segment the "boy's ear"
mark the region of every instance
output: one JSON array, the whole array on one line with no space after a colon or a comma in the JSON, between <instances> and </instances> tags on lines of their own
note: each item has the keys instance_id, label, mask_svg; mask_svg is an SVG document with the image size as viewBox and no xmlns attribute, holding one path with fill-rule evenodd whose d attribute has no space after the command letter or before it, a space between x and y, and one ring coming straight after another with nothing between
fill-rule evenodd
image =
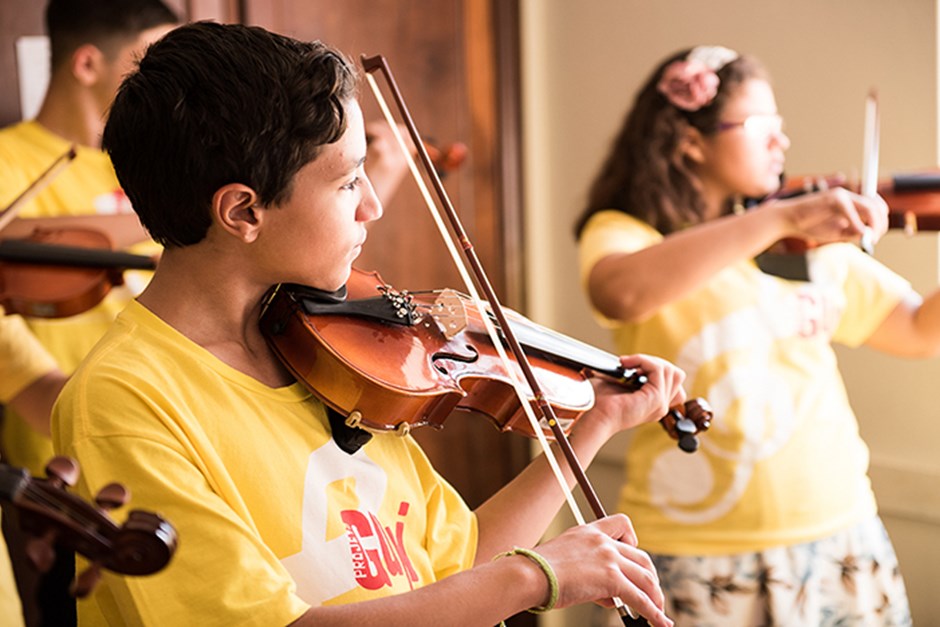
<instances>
[{"instance_id":1,"label":"boy's ear","mask_svg":"<svg viewBox=\"0 0 940 627\"><path fill-rule=\"evenodd\" d=\"M104 53L97 47L92 44L84 44L78 48L72 53L71 60L71 70L73 75L81 85L86 87L94 85L99 79L103 67L106 61Z\"/></svg>"},{"instance_id":2,"label":"boy's ear","mask_svg":"<svg viewBox=\"0 0 940 627\"><path fill-rule=\"evenodd\" d=\"M238 183L232 183L219 188L214 194L212 200L212 208L213 218L223 229L239 238L246 243L251 243L258 237L261 220L261 214L257 208L258 195L251 187Z\"/></svg>"},{"instance_id":3,"label":"boy's ear","mask_svg":"<svg viewBox=\"0 0 940 627\"><path fill-rule=\"evenodd\" d=\"M681 156L697 164L703 163L705 159L704 148L704 138L700 131L692 126L688 126L685 131L683 138L679 142L678 150Z\"/></svg>"}]
</instances>

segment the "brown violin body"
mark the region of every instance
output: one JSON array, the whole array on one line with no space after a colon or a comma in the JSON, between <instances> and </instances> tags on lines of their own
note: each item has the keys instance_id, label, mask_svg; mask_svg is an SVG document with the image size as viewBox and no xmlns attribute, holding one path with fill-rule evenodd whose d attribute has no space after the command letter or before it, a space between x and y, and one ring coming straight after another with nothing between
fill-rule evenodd
<instances>
[{"instance_id":1,"label":"brown violin body","mask_svg":"<svg viewBox=\"0 0 940 627\"><path fill-rule=\"evenodd\" d=\"M354 425L374 430L407 432L420 426L441 426L454 409L482 413L501 429L534 435L517 400L507 371L488 339L479 312L459 296L453 305L442 304L441 291L403 295L389 291L378 274L354 270L347 287L349 302L374 298L375 314L352 315L337 308L337 314L319 313L303 288L279 285L267 297L261 324L273 348L301 381L316 382L316 393L322 400L345 416L359 416ZM575 418L593 405L593 388L584 375L572 377L570 369L535 357L533 364L561 421ZM447 326L460 317L465 327L448 338ZM395 299L407 299L413 313L395 319L406 304ZM455 293L444 293L445 301Z\"/></svg>"},{"instance_id":2,"label":"brown violin body","mask_svg":"<svg viewBox=\"0 0 940 627\"><path fill-rule=\"evenodd\" d=\"M55 318L69 317L86 311L101 302L113 287L123 284L123 270L127 268L154 269L155 263L151 258L112 251L111 242L106 234L93 229L71 228L52 230L37 229L27 240L0 240L0 304L7 313L17 313L28 317Z\"/></svg>"},{"instance_id":3,"label":"brown violin body","mask_svg":"<svg viewBox=\"0 0 940 627\"><path fill-rule=\"evenodd\" d=\"M330 302L331 296L302 286L276 285L266 296L260 322L263 333L281 361L325 403L347 419L345 424L373 431L407 433L422 426L440 427L454 410L481 413L500 429L536 437L516 394L511 377L485 329L482 314L470 299L448 289L423 292L399 292L387 286L377 273L353 270L344 295ZM601 375L620 382L629 391L636 390L646 381L641 373L620 367L619 358L538 325L513 312L510 325L524 347L545 396L565 431L594 404L594 391L589 377ZM692 433L680 412L671 413L663 424L673 437L688 436L707 428L712 414L700 401L694 401ZM549 426L542 425L546 437L554 437ZM683 449L692 446L687 437ZM521 372L516 372L518 380L524 381ZM530 390L526 396L535 404Z\"/></svg>"},{"instance_id":4,"label":"brown violin body","mask_svg":"<svg viewBox=\"0 0 940 627\"><path fill-rule=\"evenodd\" d=\"M878 192L889 206L889 228L902 229L910 236L920 230L929 231L940 231L940 169L930 169L914 173L896 175L891 180L881 182L878 187Z\"/></svg>"}]
</instances>

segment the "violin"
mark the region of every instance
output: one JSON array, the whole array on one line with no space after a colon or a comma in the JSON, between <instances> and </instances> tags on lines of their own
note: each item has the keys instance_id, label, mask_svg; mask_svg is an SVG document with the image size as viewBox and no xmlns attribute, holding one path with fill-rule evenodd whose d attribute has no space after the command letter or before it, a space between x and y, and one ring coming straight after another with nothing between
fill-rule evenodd
<instances>
[{"instance_id":1,"label":"violin","mask_svg":"<svg viewBox=\"0 0 940 627\"><path fill-rule=\"evenodd\" d=\"M28 238L0 240L0 305L6 313L17 313L28 317L61 318L79 314L97 305L113 287L123 284L122 269L154 269L155 261L148 257L113 252L110 239L105 233L87 228L73 227L54 229L36 228ZM52 182L77 156L73 146L60 156L33 182L0 212L0 232L12 222L21 208Z\"/></svg>"},{"instance_id":2,"label":"violin","mask_svg":"<svg viewBox=\"0 0 940 627\"><path fill-rule=\"evenodd\" d=\"M59 318L77 315L100 303L113 286L123 285L123 269L155 269L156 261L150 257L112 251L110 239L102 232L92 229L72 228L51 230L37 229L30 238L22 239L0 240L0 304L7 313L17 313L28 317Z\"/></svg>"},{"instance_id":3,"label":"violin","mask_svg":"<svg viewBox=\"0 0 940 627\"><path fill-rule=\"evenodd\" d=\"M933 231L940 231L940 168L936 168L896 174L889 178L880 180L877 185L877 193L888 205L889 229L903 229L906 235L912 235L920 230ZM861 191L859 183L851 180L843 174L820 176L799 176L782 178L781 188L770 197L775 198L792 198L803 194L826 190L835 187L843 187L855 192Z\"/></svg>"},{"instance_id":4,"label":"violin","mask_svg":"<svg viewBox=\"0 0 940 627\"><path fill-rule=\"evenodd\" d=\"M72 584L72 593L78 597L87 596L100 577L100 570L104 569L123 575L142 576L154 573L165 567L174 553L177 545L177 533L172 525L156 514L141 510L132 510L123 524L118 526L105 512L123 505L129 500L129 492L121 484L111 483L98 492L93 505L67 491L65 487L75 485L79 472L77 462L67 457L54 457L46 467L47 479L32 477L26 470L0 463L0 500L9 519L30 536L26 549L27 556L42 573L52 566L55 544L63 545L90 560L91 564Z\"/></svg>"},{"instance_id":5,"label":"violin","mask_svg":"<svg viewBox=\"0 0 940 627\"><path fill-rule=\"evenodd\" d=\"M346 286L336 294L289 283L273 287L264 298L260 320L262 332L281 361L325 404L343 416L347 427L404 435L421 426L441 427L454 410L482 414L501 430L537 438L526 418L504 365L484 328L483 315L496 322L491 312L481 313L472 300L452 289L400 292L384 282L378 273L354 269ZM636 391L647 381L643 374L623 367L616 356L544 327L515 312L509 311L510 326L524 349L563 430L567 433L578 417L594 405L594 391L589 379L597 375L618 383L628 391ZM705 401L697 398L669 411L662 424L685 452L697 449L696 433L708 429L712 415ZM547 437L554 436L548 425L541 425ZM374 358L378 347L383 359ZM535 402L529 389L530 404Z\"/></svg>"},{"instance_id":6,"label":"violin","mask_svg":"<svg viewBox=\"0 0 940 627\"><path fill-rule=\"evenodd\" d=\"M912 172L894 174L890 179L878 179L879 129L880 124L878 109L877 94L871 89L866 102L866 109L863 163L863 175L860 181L850 181L843 175L793 177L785 179L781 175L781 188L770 197L784 198L840 186L865 195L879 194L888 206L889 228L902 229L909 237L919 230L940 231L940 168L934 167Z\"/></svg>"}]
</instances>

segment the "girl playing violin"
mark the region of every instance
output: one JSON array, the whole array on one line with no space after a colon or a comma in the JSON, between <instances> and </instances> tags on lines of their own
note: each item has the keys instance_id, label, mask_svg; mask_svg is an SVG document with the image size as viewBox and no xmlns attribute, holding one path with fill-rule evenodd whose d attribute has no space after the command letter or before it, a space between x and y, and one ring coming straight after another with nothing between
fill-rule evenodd
<instances>
[{"instance_id":1,"label":"girl playing violin","mask_svg":"<svg viewBox=\"0 0 940 627\"><path fill-rule=\"evenodd\" d=\"M628 452L620 508L630 512L645 548L652 552L667 599L667 612L681 625L735 625L910 624L909 607L893 550L881 523L867 475L868 453L845 392L831 344L866 345L899 356L930 357L940 351L940 295L922 300L906 282L855 245L867 228L877 237L886 230L886 204L839 189L788 200L768 201L747 212L734 210L742 197L764 197L777 189L789 143L767 74L758 61L722 47L699 46L664 59L641 88L590 191L587 206L577 224L583 282L596 313L613 331L618 350L650 352L675 362L688 373L691 394L710 398L716 416L697 456L679 455L657 429L639 428ZM786 237L823 245L807 252L808 281L789 280L761 272L754 258Z\"/></svg>"},{"instance_id":2,"label":"girl playing violin","mask_svg":"<svg viewBox=\"0 0 940 627\"><path fill-rule=\"evenodd\" d=\"M118 92L105 130L104 145L142 223L166 249L147 289L124 310L63 391L52 418L56 448L77 458L83 469L79 488L87 495L113 475L133 486L135 505L157 511L174 522L182 541L172 563L159 574L130 581L108 575L80 611L82 624L431 625L492 625L526 608L560 607L618 596L657 626L670 625L649 558L637 548L628 518L620 514L574 529L535 547L564 498L543 457L474 512L434 470L409 436L377 435L350 455L332 441L326 409L287 371L266 343L257 322L263 296L274 283L293 282L333 291L344 284L366 238L366 228L383 210L363 169L367 147L354 70L340 54L320 43L305 43L247 26L198 23L176 29L152 47ZM669 406L684 399L681 371L659 358L623 357L624 364L642 369L650 382L632 395L601 388L595 408L576 423L571 439L579 457L588 461L614 432L660 417Z\"/></svg>"}]
</instances>

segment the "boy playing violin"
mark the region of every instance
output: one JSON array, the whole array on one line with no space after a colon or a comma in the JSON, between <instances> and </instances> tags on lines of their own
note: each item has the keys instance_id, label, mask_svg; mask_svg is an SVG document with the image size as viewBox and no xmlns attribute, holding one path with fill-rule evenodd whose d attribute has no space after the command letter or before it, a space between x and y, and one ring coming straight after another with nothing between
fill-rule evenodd
<instances>
[{"instance_id":1,"label":"boy playing violin","mask_svg":"<svg viewBox=\"0 0 940 627\"><path fill-rule=\"evenodd\" d=\"M439 476L410 437L378 434L352 455L333 443L325 407L301 386L270 350L257 324L262 297L273 284L290 281L332 291L343 285L366 238L366 227L383 212L364 169L366 137L356 94L356 71L340 54L322 44L300 42L252 27L198 23L177 28L153 46L119 90L104 132L104 146L141 222L166 250L150 285L125 310L66 386L53 414L56 450L77 458L83 467L80 488L86 496L116 475L133 488L135 506L159 511L179 529L180 547L169 567L152 577L124 579L107 575L90 602L80 604L81 624L490 625L528 608L621 598L657 626L667 625L656 575L622 514L570 530L533 548L564 499L543 457L473 512ZM599 386L596 407L576 423L570 439L579 457L587 462L615 432L656 419L684 397L681 371L658 358L623 357L624 366L642 369L650 382L633 395Z\"/></svg>"}]
</instances>

